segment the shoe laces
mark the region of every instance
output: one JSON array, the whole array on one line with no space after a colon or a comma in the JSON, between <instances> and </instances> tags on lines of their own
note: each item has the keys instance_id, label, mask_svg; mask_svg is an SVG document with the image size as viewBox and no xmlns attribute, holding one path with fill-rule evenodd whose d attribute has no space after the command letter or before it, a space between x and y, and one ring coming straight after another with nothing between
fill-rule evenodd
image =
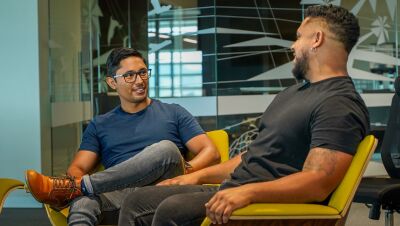
<instances>
[{"instance_id":1,"label":"shoe laces","mask_svg":"<svg viewBox=\"0 0 400 226\"><path fill-rule=\"evenodd\" d=\"M70 192L69 196L71 196L68 198L72 198L72 197L75 192L80 190L77 186L75 179L75 177L66 175L65 176L55 177L50 177L50 178L53 182L53 190L51 191L58 192Z\"/></svg>"}]
</instances>

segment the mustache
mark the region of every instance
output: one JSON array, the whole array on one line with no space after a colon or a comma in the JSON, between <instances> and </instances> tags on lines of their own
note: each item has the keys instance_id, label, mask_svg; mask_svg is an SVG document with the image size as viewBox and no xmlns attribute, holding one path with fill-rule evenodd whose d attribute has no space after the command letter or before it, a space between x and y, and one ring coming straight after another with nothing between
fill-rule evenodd
<instances>
[{"instance_id":1,"label":"mustache","mask_svg":"<svg viewBox=\"0 0 400 226\"><path fill-rule=\"evenodd\" d=\"M146 87L147 86L143 83L138 83L140 84L135 84L131 87L134 89L145 89Z\"/></svg>"}]
</instances>

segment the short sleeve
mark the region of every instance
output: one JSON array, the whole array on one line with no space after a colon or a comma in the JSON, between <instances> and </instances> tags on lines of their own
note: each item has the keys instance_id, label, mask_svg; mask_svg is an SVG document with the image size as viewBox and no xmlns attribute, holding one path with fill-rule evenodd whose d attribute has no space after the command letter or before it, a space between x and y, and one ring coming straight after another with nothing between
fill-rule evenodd
<instances>
[{"instance_id":1,"label":"short sleeve","mask_svg":"<svg viewBox=\"0 0 400 226\"><path fill-rule=\"evenodd\" d=\"M318 147L341 151L349 154L354 155L357 147L359 143L367 133L368 122L367 117L360 106L356 102L349 98L344 96L335 96L326 100L318 106L313 114L310 125L311 135L311 148Z\"/></svg>"},{"instance_id":2,"label":"short sleeve","mask_svg":"<svg viewBox=\"0 0 400 226\"><path fill-rule=\"evenodd\" d=\"M79 150L87 150L92 151L98 154L100 154L101 146L100 148L100 143L98 139L97 134L96 127L94 121L92 120L88 125L84 132Z\"/></svg>"},{"instance_id":3,"label":"short sleeve","mask_svg":"<svg viewBox=\"0 0 400 226\"><path fill-rule=\"evenodd\" d=\"M196 136L204 133L204 131L199 124L195 118L185 109L179 105L177 105L176 104L177 108L176 114L177 112L178 127L180 136L183 143L186 143L191 139Z\"/></svg>"}]
</instances>

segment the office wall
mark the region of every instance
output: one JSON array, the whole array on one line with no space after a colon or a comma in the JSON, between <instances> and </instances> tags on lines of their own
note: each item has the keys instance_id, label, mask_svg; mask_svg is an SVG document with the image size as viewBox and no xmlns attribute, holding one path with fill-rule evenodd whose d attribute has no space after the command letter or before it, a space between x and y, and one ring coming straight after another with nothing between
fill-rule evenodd
<instances>
[{"instance_id":1,"label":"office wall","mask_svg":"<svg viewBox=\"0 0 400 226\"><path fill-rule=\"evenodd\" d=\"M38 30L38 4L37 0L2 0L0 10L0 66L1 70L0 107L0 177L6 177L24 180L24 170L29 169L41 170L41 157L40 103L39 88L39 53ZM40 206L30 195L22 191L13 192L6 202L6 207L35 207Z\"/></svg>"}]
</instances>

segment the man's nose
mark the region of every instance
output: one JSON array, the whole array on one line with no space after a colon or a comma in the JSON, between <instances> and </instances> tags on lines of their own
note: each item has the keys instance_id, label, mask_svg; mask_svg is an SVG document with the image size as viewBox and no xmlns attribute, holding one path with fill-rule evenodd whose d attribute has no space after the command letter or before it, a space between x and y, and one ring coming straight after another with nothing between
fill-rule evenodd
<instances>
[{"instance_id":1,"label":"man's nose","mask_svg":"<svg viewBox=\"0 0 400 226\"><path fill-rule=\"evenodd\" d=\"M140 77L142 76L136 75L135 82L134 81L135 85L137 83L144 83L144 80Z\"/></svg>"}]
</instances>

